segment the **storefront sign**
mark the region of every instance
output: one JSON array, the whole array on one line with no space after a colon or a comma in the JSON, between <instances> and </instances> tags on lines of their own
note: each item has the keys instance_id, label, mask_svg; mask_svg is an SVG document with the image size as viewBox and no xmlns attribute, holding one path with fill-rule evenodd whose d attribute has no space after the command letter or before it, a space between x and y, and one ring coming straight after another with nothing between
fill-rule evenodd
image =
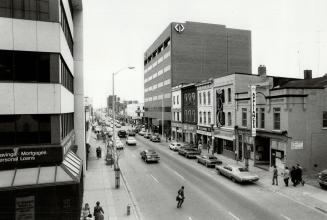
<instances>
[{"instance_id":1,"label":"storefront sign","mask_svg":"<svg viewBox=\"0 0 327 220\"><path fill-rule=\"evenodd\" d=\"M42 164L52 164L61 163L63 159L63 148L60 146L56 146L54 147L37 147L33 148L23 147L14 147L10 149L0 149L0 169L4 169L14 167L29 167Z\"/></svg>"},{"instance_id":2,"label":"storefront sign","mask_svg":"<svg viewBox=\"0 0 327 220\"><path fill-rule=\"evenodd\" d=\"M291 141L291 149L294 150L303 149L303 141Z\"/></svg>"},{"instance_id":3,"label":"storefront sign","mask_svg":"<svg viewBox=\"0 0 327 220\"><path fill-rule=\"evenodd\" d=\"M200 134L208 136L211 136L211 133L209 132L204 131L200 130L197 130L197 133Z\"/></svg>"},{"instance_id":4,"label":"storefront sign","mask_svg":"<svg viewBox=\"0 0 327 220\"><path fill-rule=\"evenodd\" d=\"M197 129L201 131L211 132L211 128L209 127L198 126Z\"/></svg>"},{"instance_id":5,"label":"storefront sign","mask_svg":"<svg viewBox=\"0 0 327 220\"><path fill-rule=\"evenodd\" d=\"M256 86L251 86L251 133L252 137L255 137L256 135Z\"/></svg>"},{"instance_id":6,"label":"storefront sign","mask_svg":"<svg viewBox=\"0 0 327 220\"><path fill-rule=\"evenodd\" d=\"M34 196L29 196L27 197L17 197L16 200L16 220L35 220L35 200Z\"/></svg>"}]
</instances>

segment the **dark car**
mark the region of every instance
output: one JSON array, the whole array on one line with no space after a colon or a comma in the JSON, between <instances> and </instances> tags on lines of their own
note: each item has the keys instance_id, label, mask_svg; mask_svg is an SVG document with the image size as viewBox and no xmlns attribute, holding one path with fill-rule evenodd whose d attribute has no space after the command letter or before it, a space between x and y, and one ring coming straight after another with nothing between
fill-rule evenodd
<instances>
[{"instance_id":1,"label":"dark car","mask_svg":"<svg viewBox=\"0 0 327 220\"><path fill-rule=\"evenodd\" d=\"M222 164L222 161L218 160L219 159L215 156L211 155L200 155L198 156L197 157L197 162L202 164L206 166L207 167L215 167L215 165L220 164Z\"/></svg>"},{"instance_id":2,"label":"dark car","mask_svg":"<svg viewBox=\"0 0 327 220\"><path fill-rule=\"evenodd\" d=\"M160 142L161 140L160 141L160 136L157 134L153 134L155 135L151 135L150 140L153 142Z\"/></svg>"},{"instance_id":3,"label":"dark car","mask_svg":"<svg viewBox=\"0 0 327 220\"><path fill-rule=\"evenodd\" d=\"M184 156L187 158L191 158L194 159L198 156L196 155L199 155L201 154L201 150L196 148L189 148L188 150L187 148Z\"/></svg>"},{"instance_id":4,"label":"dark car","mask_svg":"<svg viewBox=\"0 0 327 220\"><path fill-rule=\"evenodd\" d=\"M318 174L318 179L319 185L323 188L327 188L327 169L325 170L324 170Z\"/></svg>"},{"instance_id":5,"label":"dark car","mask_svg":"<svg viewBox=\"0 0 327 220\"><path fill-rule=\"evenodd\" d=\"M149 139L151 135L150 133L145 133L144 136L144 138Z\"/></svg>"},{"instance_id":6,"label":"dark car","mask_svg":"<svg viewBox=\"0 0 327 220\"><path fill-rule=\"evenodd\" d=\"M119 130L118 133L118 137L123 138L125 138L127 134L125 130Z\"/></svg>"},{"instance_id":7,"label":"dark car","mask_svg":"<svg viewBox=\"0 0 327 220\"><path fill-rule=\"evenodd\" d=\"M140 154L141 156L141 160L142 158L145 162L149 163L147 162L159 162L160 157L159 156L156 152L157 151L151 150L145 150L141 152Z\"/></svg>"},{"instance_id":8,"label":"dark car","mask_svg":"<svg viewBox=\"0 0 327 220\"><path fill-rule=\"evenodd\" d=\"M134 130L130 130L128 133L128 136L135 136L136 134Z\"/></svg>"},{"instance_id":9,"label":"dark car","mask_svg":"<svg viewBox=\"0 0 327 220\"><path fill-rule=\"evenodd\" d=\"M178 149L178 154L183 155L181 156L185 156L188 150L191 150L195 148L187 146L183 146Z\"/></svg>"}]
</instances>

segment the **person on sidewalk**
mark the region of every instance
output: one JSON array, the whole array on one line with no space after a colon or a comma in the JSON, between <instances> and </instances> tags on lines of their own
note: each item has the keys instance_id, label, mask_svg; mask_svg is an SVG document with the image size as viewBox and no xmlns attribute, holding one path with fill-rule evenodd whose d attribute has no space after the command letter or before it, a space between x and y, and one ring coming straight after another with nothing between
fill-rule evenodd
<instances>
[{"instance_id":1,"label":"person on sidewalk","mask_svg":"<svg viewBox=\"0 0 327 220\"><path fill-rule=\"evenodd\" d=\"M276 165L274 165L273 173L272 184L273 185L275 185L275 181L277 186L278 184L278 171Z\"/></svg>"},{"instance_id":2,"label":"person on sidewalk","mask_svg":"<svg viewBox=\"0 0 327 220\"><path fill-rule=\"evenodd\" d=\"M85 203L85 205L82 209L82 214L83 220L87 220L92 219L92 216L89 205L88 203Z\"/></svg>"},{"instance_id":3,"label":"person on sidewalk","mask_svg":"<svg viewBox=\"0 0 327 220\"><path fill-rule=\"evenodd\" d=\"M301 183L303 187L304 184L304 181L302 175L303 175L303 171L302 167L298 164L296 165L296 169L297 173L296 171L297 175L297 184Z\"/></svg>"},{"instance_id":4,"label":"person on sidewalk","mask_svg":"<svg viewBox=\"0 0 327 220\"><path fill-rule=\"evenodd\" d=\"M207 151L209 155L210 149L210 144L208 144L207 146L207 150L209 151Z\"/></svg>"},{"instance_id":5,"label":"person on sidewalk","mask_svg":"<svg viewBox=\"0 0 327 220\"><path fill-rule=\"evenodd\" d=\"M103 214L104 214L103 208L100 206L100 202L98 201L97 200L96 205L94 208L94 214L93 212L95 220L103 220L104 218Z\"/></svg>"},{"instance_id":6,"label":"person on sidewalk","mask_svg":"<svg viewBox=\"0 0 327 220\"><path fill-rule=\"evenodd\" d=\"M289 180L290 176L290 172L287 166L286 166L283 173L284 182L286 187L288 187Z\"/></svg>"},{"instance_id":7,"label":"person on sidewalk","mask_svg":"<svg viewBox=\"0 0 327 220\"><path fill-rule=\"evenodd\" d=\"M292 170L290 172L291 181L292 181L294 188L296 185L296 170L294 166L292 166Z\"/></svg>"},{"instance_id":8,"label":"person on sidewalk","mask_svg":"<svg viewBox=\"0 0 327 220\"><path fill-rule=\"evenodd\" d=\"M183 203L185 198L184 193L184 186L182 186L181 189L178 190L178 194L176 200L178 201L177 206L177 208L181 208L182 204Z\"/></svg>"}]
</instances>

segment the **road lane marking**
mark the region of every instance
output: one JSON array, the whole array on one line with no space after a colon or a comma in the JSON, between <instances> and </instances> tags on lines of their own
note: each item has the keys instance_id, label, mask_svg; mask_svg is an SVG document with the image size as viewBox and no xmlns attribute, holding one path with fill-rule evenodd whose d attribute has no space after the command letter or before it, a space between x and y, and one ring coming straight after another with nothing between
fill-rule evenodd
<instances>
[{"instance_id":1,"label":"road lane marking","mask_svg":"<svg viewBox=\"0 0 327 220\"><path fill-rule=\"evenodd\" d=\"M282 214L280 215L287 220L291 220L292 219Z\"/></svg>"},{"instance_id":2,"label":"road lane marking","mask_svg":"<svg viewBox=\"0 0 327 220\"><path fill-rule=\"evenodd\" d=\"M240 218L239 218L232 213L230 212L227 213L235 219L238 220L240 220Z\"/></svg>"},{"instance_id":3,"label":"road lane marking","mask_svg":"<svg viewBox=\"0 0 327 220\"><path fill-rule=\"evenodd\" d=\"M185 180L185 178L177 172L175 170L174 173L182 179Z\"/></svg>"},{"instance_id":4,"label":"road lane marking","mask_svg":"<svg viewBox=\"0 0 327 220\"><path fill-rule=\"evenodd\" d=\"M189 220L193 220L192 219L189 215L188 218Z\"/></svg>"},{"instance_id":5,"label":"road lane marking","mask_svg":"<svg viewBox=\"0 0 327 220\"><path fill-rule=\"evenodd\" d=\"M153 179L158 183L160 182L154 177L154 176L150 174Z\"/></svg>"}]
</instances>

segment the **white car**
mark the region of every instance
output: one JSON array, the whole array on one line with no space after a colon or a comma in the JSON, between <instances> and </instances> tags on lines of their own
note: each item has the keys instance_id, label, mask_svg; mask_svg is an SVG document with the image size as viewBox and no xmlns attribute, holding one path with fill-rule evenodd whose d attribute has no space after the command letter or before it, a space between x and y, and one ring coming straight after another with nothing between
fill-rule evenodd
<instances>
[{"instance_id":1,"label":"white car","mask_svg":"<svg viewBox=\"0 0 327 220\"><path fill-rule=\"evenodd\" d=\"M231 165L227 164L223 165L222 164L220 165L216 165L215 167L217 171L218 174L223 175L229 178L234 182L240 182L238 183L249 182L254 182L259 180L259 179L258 175L255 174L248 171L249 170L241 166L235 165Z\"/></svg>"},{"instance_id":2,"label":"white car","mask_svg":"<svg viewBox=\"0 0 327 220\"><path fill-rule=\"evenodd\" d=\"M116 149L119 150L120 149L124 149L124 145L120 140L116 140Z\"/></svg>"},{"instance_id":3,"label":"white car","mask_svg":"<svg viewBox=\"0 0 327 220\"><path fill-rule=\"evenodd\" d=\"M169 145L169 149L174 151L178 151L178 149L182 146L181 143L176 142L173 142Z\"/></svg>"},{"instance_id":4,"label":"white car","mask_svg":"<svg viewBox=\"0 0 327 220\"><path fill-rule=\"evenodd\" d=\"M140 130L138 134L142 136L144 136L145 132L146 131L141 130L141 132Z\"/></svg>"},{"instance_id":5,"label":"white car","mask_svg":"<svg viewBox=\"0 0 327 220\"><path fill-rule=\"evenodd\" d=\"M131 137L127 137L126 142L127 145L136 145L136 141L135 138Z\"/></svg>"}]
</instances>

